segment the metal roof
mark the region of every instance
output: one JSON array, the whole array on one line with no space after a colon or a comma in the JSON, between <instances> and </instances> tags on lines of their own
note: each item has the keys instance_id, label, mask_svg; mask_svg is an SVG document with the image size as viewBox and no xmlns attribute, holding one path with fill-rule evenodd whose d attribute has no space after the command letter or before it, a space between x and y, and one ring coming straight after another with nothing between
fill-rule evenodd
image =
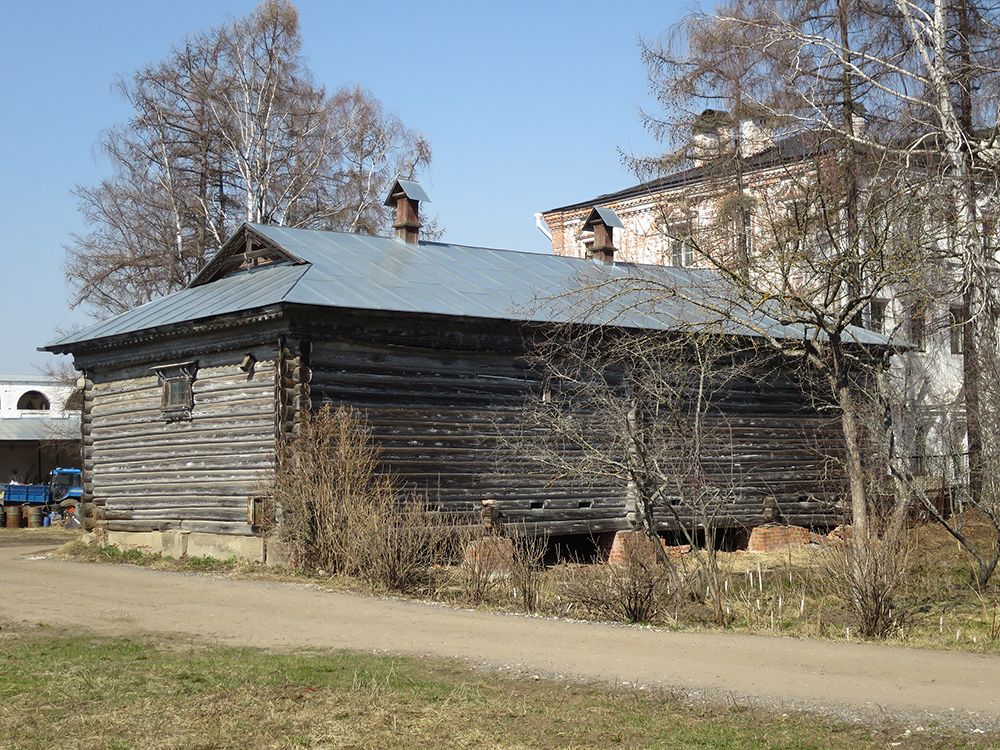
<instances>
[{"instance_id":1,"label":"metal roof","mask_svg":"<svg viewBox=\"0 0 1000 750\"><path fill-rule=\"evenodd\" d=\"M155 300L54 341L43 348L48 349L63 344L102 338L248 310L280 302L283 297L306 271L309 266L285 264L255 269L219 279L211 283L185 289Z\"/></svg>"},{"instance_id":2,"label":"metal roof","mask_svg":"<svg viewBox=\"0 0 1000 750\"><path fill-rule=\"evenodd\" d=\"M31 384L62 386L69 385L56 377L40 374L0 374L0 383L5 384L24 385Z\"/></svg>"},{"instance_id":3,"label":"metal roof","mask_svg":"<svg viewBox=\"0 0 1000 750\"><path fill-rule=\"evenodd\" d=\"M64 417L42 417L0 418L0 442L7 441L37 442L52 441L73 441L81 439L81 425L79 415L69 415Z\"/></svg>"},{"instance_id":4,"label":"metal roof","mask_svg":"<svg viewBox=\"0 0 1000 750\"><path fill-rule=\"evenodd\" d=\"M610 227L620 228L624 229L624 225L615 211L610 208L601 206L595 206L584 221L584 226L589 227L597 220Z\"/></svg>"},{"instance_id":5,"label":"metal roof","mask_svg":"<svg viewBox=\"0 0 1000 750\"><path fill-rule=\"evenodd\" d=\"M546 210L544 214L563 211L586 209L599 204L608 204L645 196L719 176L722 174L718 164L710 163L700 166L696 166L669 173L651 180L610 193L603 194L590 199L559 206ZM758 169L801 160L815 154L829 146L818 134L806 132L800 132L778 139L772 146L742 160L744 169Z\"/></svg>"},{"instance_id":6,"label":"metal roof","mask_svg":"<svg viewBox=\"0 0 1000 750\"><path fill-rule=\"evenodd\" d=\"M424 202L432 202L423 187L418 183L411 180L397 179L387 194L384 205L391 205L394 201L394 197L397 192L397 188L402 191L408 199Z\"/></svg>"},{"instance_id":7,"label":"metal roof","mask_svg":"<svg viewBox=\"0 0 1000 750\"><path fill-rule=\"evenodd\" d=\"M267 264L183 290L47 344L46 350L71 351L74 344L228 314L283 304L536 322L578 323L673 331L692 325L716 323L726 332L754 335L762 333L783 338L802 338L807 334L801 327L784 325L760 311L738 311L719 276L708 270L602 263L578 258L432 242L410 245L395 239L347 233L248 224L257 235L304 262ZM857 328L854 335L859 342L885 344L885 337Z\"/></svg>"}]
</instances>

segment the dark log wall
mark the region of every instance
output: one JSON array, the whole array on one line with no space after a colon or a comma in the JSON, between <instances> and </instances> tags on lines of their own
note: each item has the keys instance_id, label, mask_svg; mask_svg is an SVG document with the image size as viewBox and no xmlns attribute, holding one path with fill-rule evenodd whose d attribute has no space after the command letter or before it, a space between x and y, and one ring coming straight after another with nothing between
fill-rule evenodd
<instances>
[{"instance_id":1,"label":"dark log wall","mask_svg":"<svg viewBox=\"0 0 1000 750\"><path fill-rule=\"evenodd\" d=\"M541 525L554 534L592 533L629 526L628 490L620 480L558 476L528 460L515 437L526 398L538 398L538 379L524 363L524 331L512 323L298 309L285 316L241 321L233 328L190 331L187 337L77 355L77 362L87 377L83 422L87 519L114 531L181 529L243 535L255 533L246 522L246 498L261 493L272 469L276 440L293 437L297 414L327 402L351 404L365 413L383 452L384 465L447 512L477 512L483 499L497 500L506 521ZM711 425L714 456L707 468L720 485L732 486L734 500L718 518L722 525L760 524L762 496L774 495L787 520L805 525L831 525L843 521L839 429L835 417L810 407L790 377L774 375L732 385ZM152 366L197 359L192 419L168 421L161 411L161 386ZM248 352L256 358L250 374L239 367ZM668 512L659 517L666 528L672 525Z\"/></svg>"},{"instance_id":2,"label":"dark log wall","mask_svg":"<svg viewBox=\"0 0 1000 750\"><path fill-rule=\"evenodd\" d=\"M164 360L111 369L91 368L92 384L84 394L89 408L84 419L87 486L97 522L114 532L176 529L242 535L254 533L246 521L246 498L259 493L273 466L275 439L276 344L192 355L199 363L193 383L193 406L190 419L166 420L161 411L161 385L149 366L169 363ZM249 373L239 366L248 352L256 358Z\"/></svg>"},{"instance_id":3,"label":"dark log wall","mask_svg":"<svg viewBox=\"0 0 1000 750\"><path fill-rule=\"evenodd\" d=\"M312 341L310 394L313 408L327 402L348 404L363 410L380 446L385 466L447 512L478 512L483 499L497 500L506 522L544 525L553 534L589 533L622 528L625 522L625 489L614 484L553 477L520 456L514 435L525 400L536 382L510 350L480 347L481 339L471 338L467 348L431 349L397 343L373 343L370 336L366 344L356 340Z\"/></svg>"},{"instance_id":4,"label":"dark log wall","mask_svg":"<svg viewBox=\"0 0 1000 750\"><path fill-rule=\"evenodd\" d=\"M342 315L322 326L323 312L303 326L296 353L306 341L309 403L314 409L324 403L347 403L364 411L382 450L386 467L448 511L477 511L483 499L496 499L507 521L541 524L553 534L589 533L625 528L635 519L626 486L619 480L560 476L530 462L513 435L521 424L520 413L527 398L538 398L538 379L524 364L525 332L512 324L445 321ZM750 526L762 523L762 498L773 495L787 521L808 526L831 526L844 521L839 425L834 416L817 412L788 375L777 371L732 384L706 430L714 441L706 464L710 477L729 492L731 499L717 519L722 526ZM677 526L668 510L657 513L663 528Z\"/></svg>"},{"instance_id":5,"label":"dark log wall","mask_svg":"<svg viewBox=\"0 0 1000 750\"><path fill-rule=\"evenodd\" d=\"M817 409L788 375L778 370L728 383L715 406L706 416L703 434L705 479L727 499L720 516L721 526L752 526L761 524L764 496L773 497L783 519L792 524L817 527L833 526L845 522L845 480L841 462L843 441L837 416ZM679 493L674 493L675 507L686 524L697 522L696 515L677 500ZM656 514L665 528L676 526L675 517L668 509ZM714 503L705 503L708 509L719 507Z\"/></svg>"}]
</instances>

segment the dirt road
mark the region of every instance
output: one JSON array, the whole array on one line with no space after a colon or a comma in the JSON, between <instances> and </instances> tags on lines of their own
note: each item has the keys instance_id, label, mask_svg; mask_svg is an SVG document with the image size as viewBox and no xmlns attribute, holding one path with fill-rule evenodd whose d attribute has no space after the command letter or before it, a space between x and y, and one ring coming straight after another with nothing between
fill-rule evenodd
<instances>
[{"instance_id":1,"label":"dirt road","mask_svg":"<svg viewBox=\"0 0 1000 750\"><path fill-rule=\"evenodd\" d=\"M681 689L694 697L729 698L862 719L891 716L915 727L936 720L969 727L1000 727L1000 657L852 644L724 634L690 634L464 611L435 605L330 592L304 584L238 580L133 567L70 562L43 557L58 544L22 532L15 544L0 531L0 568L5 586L0 601L0 620L78 627L104 634L122 635L162 633L226 644L268 648L332 648L457 658L477 665L530 674Z\"/></svg>"}]
</instances>

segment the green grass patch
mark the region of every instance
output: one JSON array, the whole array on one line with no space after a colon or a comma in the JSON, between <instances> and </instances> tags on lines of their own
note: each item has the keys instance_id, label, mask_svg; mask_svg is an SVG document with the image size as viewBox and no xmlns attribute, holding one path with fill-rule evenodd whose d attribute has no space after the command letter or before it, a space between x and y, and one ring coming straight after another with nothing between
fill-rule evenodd
<instances>
[{"instance_id":1,"label":"green grass patch","mask_svg":"<svg viewBox=\"0 0 1000 750\"><path fill-rule=\"evenodd\" d=\"M897 741L905 748L983 748L996 746L996 738L931 730L905 737L890 728L868 729L802 715L778 715L745 705L714 707L691 704L663 692L615 690L540 680L516 680L472 671L454 663L338 652L283 654L244 649L73 636L43 628L12 630L5 626L0 637L0 747L13 749L60 748L391 748L436 747L473 748L711 748L851 749L884 748Z\"/></svg>"},{"instance_id":2,"label":"green grass patch","mask_svg":"<svg viewBox=\"0 0 1000 750\"><path fill-rule=\"evenodd\" d=\"M91 544L76 540L62 546L57 553L61 557L90 562L128 564L161 569L197 572L213 572L237 574L257 573L263 575L270 570L259 564L239 560L235 558L223 559L208 557L188 556L178 559L136 548L123 549L115 546L103 546ZM293 571L273 570L274 576L283 577L294 575Z\"/></svg>"}]
</instances>

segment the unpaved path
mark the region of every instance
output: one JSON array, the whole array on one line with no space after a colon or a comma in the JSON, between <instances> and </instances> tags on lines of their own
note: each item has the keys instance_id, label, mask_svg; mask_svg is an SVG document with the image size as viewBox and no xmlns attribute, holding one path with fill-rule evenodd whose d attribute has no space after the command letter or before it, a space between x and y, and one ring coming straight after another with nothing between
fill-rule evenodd
<instances>
[{"instance_id":1,"label":"unpaved path","mask_svg":"<svg viewBox=\"0 0 1000 750\"><path fill-rule=\"evenodd\" d=\"M15 545L0 529L0 621L22 621L72 627L113 635L160 633L226 644L270 648L332 648L457 658L479 665L522 673L680 689L695 697L728 697L792 709L803 709L860 719L892 717L914 726L936 720L968 727L1000 727L1000 657L852 644L728 634L691 634L467 611L427 604L324 591L314 586L158 571L138 567L79 563L43 557L58 543L21 533Z\"/></svg>"}]
</instances>

